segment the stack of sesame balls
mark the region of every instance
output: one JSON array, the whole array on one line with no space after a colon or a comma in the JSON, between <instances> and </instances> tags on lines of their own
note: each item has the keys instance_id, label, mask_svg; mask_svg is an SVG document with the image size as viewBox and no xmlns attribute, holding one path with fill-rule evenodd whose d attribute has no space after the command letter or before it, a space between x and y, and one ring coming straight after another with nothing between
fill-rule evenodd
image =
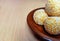
<instances>
[{"instance_id":1,"label":"stack of sesame balls","mask_svg":"<svg viewBox=\"0 0 60 41\"><path fill-rule=\"evenodd\" d=\"M45 9L40 9L35 11L33 17L34 20L36 24L40 25L44 25L45 30L50 34L55 35L56 35L60 34L60 0L48 0L47 5L46 3Z\"/></svg>"}]
</instances>

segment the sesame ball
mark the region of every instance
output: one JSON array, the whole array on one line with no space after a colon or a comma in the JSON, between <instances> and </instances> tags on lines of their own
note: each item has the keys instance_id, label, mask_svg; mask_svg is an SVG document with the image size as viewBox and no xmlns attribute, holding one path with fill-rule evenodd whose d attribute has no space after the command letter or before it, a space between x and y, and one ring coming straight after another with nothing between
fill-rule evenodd
<instances>
[{"instance_id":1,"label":"sesame ball","mask_svg":"<svg viewBox=\"0 0 60 41\"><path fill-rule=\"evenodd\" d=\"M48 16L44 10L45 9L38 9L40 10L36 10L33 15L33 18L36 24L40 25L44 25L43 24L45 20Z\"/></svg>"},{"instance_id":2,"label":"sesame ball","mask_svg":"<svg viewBox=\"0 0 60 41\"><path fill-rule=\"evenodd\" d=\"M44 27L47 32L53 35L57 35L60 34L60 17L48 17L44 22Z\"/></svg>"},{"instance_id":3,"label":"sesame ball","mask_svg":"<svg viewBox=\"0 0 60 41\"><path fill-rule=\"evenodd\" d=\"M46 5L45 8L46 13L51 16L60 16L60 0L48 0Z\"/></svg>"}]
</instances>

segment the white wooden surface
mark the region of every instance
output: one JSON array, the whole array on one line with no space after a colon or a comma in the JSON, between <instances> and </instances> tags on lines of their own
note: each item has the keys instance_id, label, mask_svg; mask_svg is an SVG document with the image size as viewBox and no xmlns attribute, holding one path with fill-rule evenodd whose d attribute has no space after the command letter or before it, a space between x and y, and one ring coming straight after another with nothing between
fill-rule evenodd
<instances>
[{"instance_id":1,"label":"white wooden surface","mask_svg":"<svg viewBox=\"0 0 60 41\"><path fill-rule=\"evenodd\" d=\"M26 19L27 16L30 11L37 8L44 7L44 6L46 2L46 0L45 1L43 0L0 0L0 41L38 41L33 35L30 30L27 24Z\"/></svg>"}]
</instances>

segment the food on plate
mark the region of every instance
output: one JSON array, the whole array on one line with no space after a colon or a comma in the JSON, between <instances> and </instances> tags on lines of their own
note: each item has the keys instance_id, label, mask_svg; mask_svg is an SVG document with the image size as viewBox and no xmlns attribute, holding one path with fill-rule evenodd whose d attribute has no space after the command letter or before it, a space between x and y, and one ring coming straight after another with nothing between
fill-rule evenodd
<instances>
[{"instance_id":1,"label":"food on plate","mask_svg":"<svg viewBox=\"0 0 60 41\"><path fill-rule=\"evenodd\" d=\"M46 13L51 16L60 16L60 0L48 0L46 5L45 8Z\"/></svg>"},{"instance_id":2,"label":"food on plate","mask_svg":"<svg viewBox=\"0 0 60 41\"><path fill-rule=\"evenodd\" d=\"M33 18L36 24L43 25L43 24L45 20L48 16L44 10L45 9L39 9L41 10L36 10L33 15Z\"/></svg>"},{"instance_id":3,"label":"food on plate","mask_svg":"<svg viewBox=\"0 0 60 41\"><path fill-rule=\"evenodd\" d=\"M44 22L44 27L47 32L53 35L57 35L60 34L60 17L48 17Z\"/></svg>"}]
</instances>

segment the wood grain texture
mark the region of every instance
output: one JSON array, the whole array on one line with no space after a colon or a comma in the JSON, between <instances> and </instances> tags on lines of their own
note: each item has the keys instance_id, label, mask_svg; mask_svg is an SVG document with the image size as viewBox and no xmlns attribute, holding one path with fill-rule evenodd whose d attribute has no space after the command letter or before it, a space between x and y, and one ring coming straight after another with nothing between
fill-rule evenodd
<instances>
[{"instance_id":1,"label":"wood grain texture","mask_svg":"<svg viewBox=\"0 0 60 41\"><path fill-rule=\"evenodd\" d=\"M46 1L42 0L44 1L40 0L0 0L0 41L38 41L31 32L28 26L26 21L26 17L30 11L36 8L38 8L46 5L45 4Z\"/></svg>"},{"instance_id":2,"label":"wood grain texture","mask_svg":"<svg viewBox=\"0 0 60 41\"><path fill-rule=\"evenodd\" d=\"M11 1L13 0L0 0L0 41L18 41L16 40L17 30L19 30L20 24L20 18L19 15L20 17L20 13L19 9L20 11L19 4L16 2Z\"/></svg>"}]
</instances>

